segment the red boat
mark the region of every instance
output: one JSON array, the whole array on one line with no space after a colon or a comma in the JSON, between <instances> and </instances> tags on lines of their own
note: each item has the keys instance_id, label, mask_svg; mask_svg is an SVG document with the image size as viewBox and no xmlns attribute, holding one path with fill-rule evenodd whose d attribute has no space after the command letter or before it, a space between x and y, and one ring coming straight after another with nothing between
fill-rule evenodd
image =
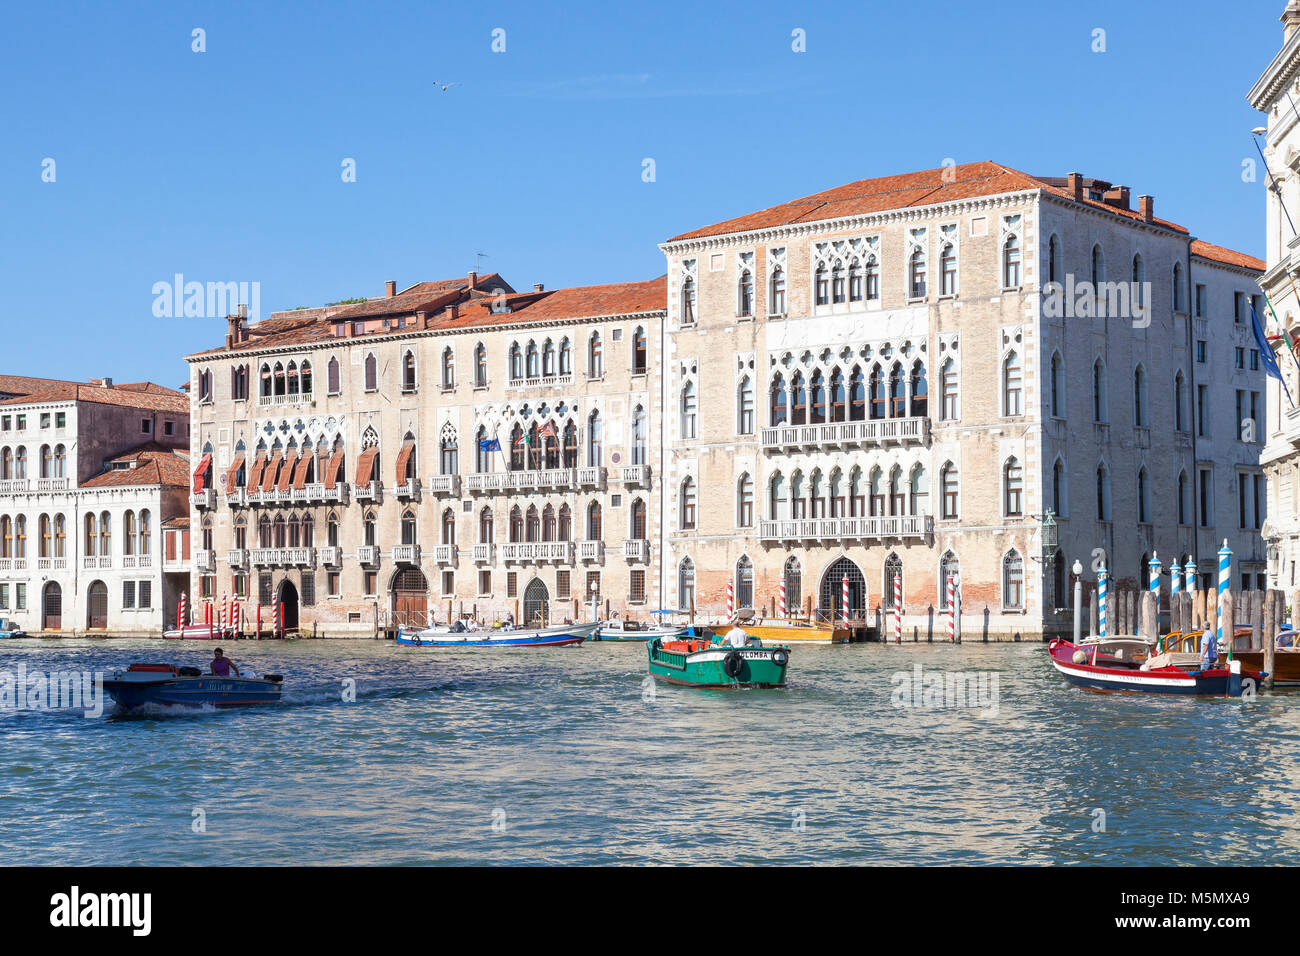
<instances>
[{"instance_id":1,"label":"red boat","mask_svg":"<svg viewBox=\"0 0 1300 956\"><path fill-rule=\"evenodd\" d=\"M1078 645L1063 639L1052 640L1048 648L1052 665L1073 685L1091 690L1190 695L1239 697L1246 691L1253 692L1261 686L1263 675L1254 671L1243 670L1239 660L1220 662L1213 668L1203 671L1198 654L1169 652L1153 655L1151 646L1140 638L1128 636L1105 639L1086 639Z\"/></svg>"}]
</instances>

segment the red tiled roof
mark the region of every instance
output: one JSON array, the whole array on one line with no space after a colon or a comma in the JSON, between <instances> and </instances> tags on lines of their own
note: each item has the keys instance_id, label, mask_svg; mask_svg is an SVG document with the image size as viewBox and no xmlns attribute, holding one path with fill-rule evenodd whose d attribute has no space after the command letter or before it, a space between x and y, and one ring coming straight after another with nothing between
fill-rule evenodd
<instances>
[{"instance_id":1,"label":"red tiled roof","mask_svg":"<svg viewBox=\"0 0 1300 956\"><path fill-rule=\"evenodd\" d=\"M1068 189L988 160L974 163L862 180L678 235L668 241L675 241L868 214L882 211L935 204L1010 192L1039 189L1067 199L1071 198ZM1080 203L1130 219L1141 220L1141 212L1119 208L1084 197ZM1185 233L1186 228L1156 218L1154 224Z\"/></svg>"},{"instance_id":2,"label":"red tiled roof","mask_svg":"<svg viewBox=\"0 0 1300 956\"><path fill-rule=\"evenodd\" d=\"M150 442L108 460L106 469L82 483L81 487L101 487L150 485L187 486L190 482L188 453ZM134 468L114 468L114 464L134 462Z\"/></svg>"},{"instance_id":3,"label":"red tiled roof","mask_svg":"<svg viewBox=\"0 0 1300 956\"><path fill-rule=\"evenodd\" d=\"M188 515L180 515L164 520L161 525L163 528L174 529L188 529L190 525L190 521Z\"/></svg>"},{"instance_id":4,"label":"red tiled roof","mask_svg":"<svg viewBox=\"0 0 1300 956\"><path fill-rule=\"evenodd\" d=\"M149 383L137 383L128 387L92 385L75 383L52 383L41 389L18 397L0 401L0 405L14 405L37 404L71 401L129 407L158 411L170 411L189 414L189 398L184 393Z\"/></svg>"},{"instance_id":5,"label":"red tiled roof","mask_svg":"<svg viewBox=\"0 0 1300 956\"><path fill-rule=\"evenodd\" d=\"M1266 262L1255 257L1197 239L1192 241L1190 250L1192 255L1219 262L1263 273L1267 267Z\"/></svg>"},{"instance_id":6,"label":"red tiled roof","mask_svg":"<svg viewBox=\"0 0 1300 956\"><path fill-rule=\"evenodd\" d=\"M666 275L652 280L566 288L548 292L533 292L507 296L506 303L511 311L504 313L493 313L493 299L481 299L461 307L455 320L446 310L435 318L432 327L441 330L471 328L492 325L550 321L645 313L665 310L667 292Z\"/></svg>"}]
</instances>

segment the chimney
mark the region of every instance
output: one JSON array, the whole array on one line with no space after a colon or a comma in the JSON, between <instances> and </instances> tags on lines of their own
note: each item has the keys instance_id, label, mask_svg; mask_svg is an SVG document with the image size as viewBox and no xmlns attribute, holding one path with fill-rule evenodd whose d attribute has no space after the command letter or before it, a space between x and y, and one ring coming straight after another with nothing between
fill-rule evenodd
<instances>
[{"instance_id":1,"label":"chimney","mask_svg":"<svg viewBox=\"0 0 1300 956\"><path fill-rule=\"evenodd\" d=\"M1109 189L1104 193L1103 200L1106 204L1116 208L1127 210L1130 209L1130 188L1116 185Z\"/></svg>"},{"instance_id":2,"label":"chimney","mask_svg":"<svg viewBox=\"0 0 1300 956\"><path fill-rule=\"evenodd\" d=\"M1300 0L1290 0L1280 19L1284 28L1284 42L1288 41L1300 26Z\"/></svg>"},{"instance_id":3,"label":"chimney","mask_svg":"<svg viewBox=\"0 0 1300 956\"><path fill-rule=\"evenodd\" d=\"M113 387L113 379L110 377L105 377L101 379L101 383L102 387L107 388Z\"/></svg>"},{"instance_id":4,"label":"chimney","mask_svg":"<svg viewBox=\"0 0 1300 956\"><path fill-rule=\"evenodd\" d=\"M388 280L385 284L385 297L390 298L395 297L396 293L396 284L395 280Z\"/></svg>"},{"instance_id":5,"label":"chimney","mask_svg":"<svg viewBox=\"0 0 1300 956\"><path fill-rule=\"evenodd\" d=\"M454 321L457 320L459 316L459 302L452 302L449 307L450 320ZM474 273L470 273L471 277L473 277Z\"/></svg>"},{"instance_id":6,"label":"chimney","mask_svg":"<svg viewBox=\"0 0 1300 956\"><path fill-rule=\"evenodd\" d=\"M544 291L544 283L534 283L533 288L535 292L540 292Z\"/></svg>"},{"instance_id":7,"label":"chimney","mask_svg":"<svg viewBox=\"0 0 1300 956\"><path fill-rule=\"evenodd\" d=\"M1072 198L1080 201L1083 197L1083 177L1076 172L1068 173L1067 180L1067 186Z\"/></svg>"},{"instance_id":8,"label":"chimney","mask_svg":"<svg viewBox=\"0 0 1300 956\"><path fill-rule=\"evenodd\" d=\"M1139 211L1141 218L1144 222L1151 223L1154 219L1154 201L1152 196L1146 195L1142 195L1138 197Z\"/></svg>"},{"instance_id":9,"label":"chimney","mask_svg":"<svg viewBox=\"0 0 1300 956\"><path fill-rule=\"evenodd\" d=\"M472 270L468 272L468 283L471 290L476 289L477 285L478 273Z\"/></svg>"}]
</instances>

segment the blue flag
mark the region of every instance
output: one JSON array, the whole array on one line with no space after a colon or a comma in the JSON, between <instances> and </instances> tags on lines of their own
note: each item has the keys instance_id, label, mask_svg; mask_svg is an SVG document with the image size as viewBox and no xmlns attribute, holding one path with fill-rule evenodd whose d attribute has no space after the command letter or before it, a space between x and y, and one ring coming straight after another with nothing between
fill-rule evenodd
<instances>
[{"instance_id":1,"label":"blue flag","mask_svg":"<svg viewBox=\"0 0 1300 956\"><path fill-rule=\"evenodd\" d=\"M1267 375L1277 379L1281 383L1290 403L1293 408L1294 403L1290 395L1277 362L1273 349L1266 337L1261 323L1252 302L1250 306L1253 333L1261 355L1261 360Z\"/></svg>"},{"instance_id":2,"label":"blue flag","mask_svg":"<svg viewBox=\"0 0 1300 956\"><path fill-rule=\"evenodd\" d=\"M501 447L499 441L495 438L484 439L479 442L481 449L485 452L500 451Z\"/></svg>"}]
</instances>

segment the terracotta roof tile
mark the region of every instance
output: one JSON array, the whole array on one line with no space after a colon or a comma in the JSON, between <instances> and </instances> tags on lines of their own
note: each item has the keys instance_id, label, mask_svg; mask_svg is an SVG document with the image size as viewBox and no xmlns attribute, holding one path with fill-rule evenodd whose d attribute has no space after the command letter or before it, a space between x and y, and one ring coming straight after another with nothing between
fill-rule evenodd
<instances>
[{"instance_id":1,"label":"terracotta roof tile","mask_svg":"<svg viewBox=\"0 0 1300 956\"><path fill-rule=\"evenodd\" d=\"M105 470L81 483L81 487L113 487L151 485L172 486L188 486L190 482L188 454L156 443L150 443L109 459ZM135 463L135 467L115 468L113 464Z\"/></svg>"},{"instance_id":2,"label":"terracotta roof tile","mask_svg":"<svg viewBox=\"0 0 1300 956\"><path fill-rule=\"evenodd\" d=\"M1197 239L1191 242L1191 254L1206 259L1260 272L1266 271L1267 266L1266 262L1255 257Z\"/></svg>"},{"instance_id":3,"label":"terracotta roof tile","mask_svg":"<svg viewBox=\"0 0 1300 956\"><path fill-rule=\"evenodd\" d=\"M652 280L566 288L543 293L525 293L507 297L506 302L512 311L505 313L492 313L493 299L485 298L460 307L458 315L454 320L446 310L435 318L432 325L433 329L446 330L497 325L577 319L656 312L666 310L667 275Z\"/></svg>"},{"instance_id":4,"label":"terracotta roof tile","mask_svg":"<svg viewBox=\"0 0 1300 956\"><path fill-rule=\"evenodd\" d=\"M135 386L124 388L74 383L53 383L40 390L18 397L0 401L0 405L15 405L38 404L70 401L129 407L158 411L170 411L189 414L189 398L184 393L148 383L139 383ZM142 389L141 385L151 385Z\"/></svg>"}]
</instances>

